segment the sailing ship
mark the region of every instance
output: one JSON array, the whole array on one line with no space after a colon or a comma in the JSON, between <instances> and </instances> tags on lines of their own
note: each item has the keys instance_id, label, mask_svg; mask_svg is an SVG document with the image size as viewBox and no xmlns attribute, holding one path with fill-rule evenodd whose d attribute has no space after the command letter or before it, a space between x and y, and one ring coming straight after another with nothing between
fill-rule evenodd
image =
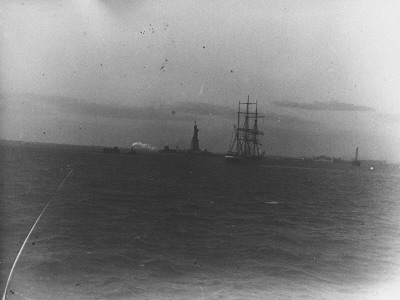
<instances>
[{"instance_id":1,"label":"sailing ship","mask_svg":"<svg viewBox=\"0 0 400 300\"><path fill-rule=\"evenodd\" d=\"M359 148L357 146L354 159L352 161L352 165L355 166L360 166L360 161L358 159L358 152Z\"/></svg>"},{"instance_id":2,"label":"sailing ship","mask_svg":"<svg viewBox=\"0 0 400 300\"><path fill-rule=\"evenodd\" d=\"M239 106L237 114L237 126L234 126L234 140L231 139L229 149L225 157L227 162L240 163L261 160L264 156L264 152L261 152L261 146L260 139L263 134L263 132L258 129L258 119L263 117L258 113L257 106L257 102L250 102L248 97L247 102L239 102Z\"/></svg>"}]
</instances>

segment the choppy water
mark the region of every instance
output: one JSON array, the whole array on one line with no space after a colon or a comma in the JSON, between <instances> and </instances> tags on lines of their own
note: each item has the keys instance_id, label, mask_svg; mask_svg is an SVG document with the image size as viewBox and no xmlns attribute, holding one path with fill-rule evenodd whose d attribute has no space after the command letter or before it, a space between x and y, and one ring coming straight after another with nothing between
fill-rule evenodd
<instances>
[{"instance_id":1,"label":"choppy water","mask_svg":"<svg viewBox=\"0 0 400 300\"><path fill-rule=\"evenodd\" d=\"M1 146L1 290L16 254L31 226L70 168L74 170L42 217L25 248L17 265L7 294L9 299L385 299L395 297L400 279L400 169L381 166L355 168L348 165L302 164L290 165L237 166L226 164L222 158L178 155L108 155L79 149L30 146Z\"/></svg>"}]
</instances>

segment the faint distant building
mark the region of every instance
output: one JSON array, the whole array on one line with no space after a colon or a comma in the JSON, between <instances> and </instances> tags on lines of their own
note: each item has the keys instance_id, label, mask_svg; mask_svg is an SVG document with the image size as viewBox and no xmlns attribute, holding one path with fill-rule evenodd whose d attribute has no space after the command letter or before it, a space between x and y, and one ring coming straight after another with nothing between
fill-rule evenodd
<instances>
[{"instance_id":1,"label":"faint distant building","mask_svg":"<svg viewBox=\"0 0 400 300\"><path fill-rule=\"evenodd\" d=\"M198 134L199 130L197 127L196 121L194 127L194 133L191 142L190 150L193 151L200 151L199 144Z\"/></svg>"}]
</instances>

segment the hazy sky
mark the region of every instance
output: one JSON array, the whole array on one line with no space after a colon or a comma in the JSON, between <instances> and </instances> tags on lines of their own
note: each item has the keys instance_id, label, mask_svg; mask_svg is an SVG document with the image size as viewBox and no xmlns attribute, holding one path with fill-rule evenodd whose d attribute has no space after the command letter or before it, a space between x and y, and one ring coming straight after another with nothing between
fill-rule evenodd
<instances>
[{"instance_id":1,"label":"hazy sky","mask_svg":"<svg viewBox=\"0 0 400 300\"><path fill-rule=\"evenodd\" d=\"M400 28L400 1L318 1L314 0L300 1L153 1L37 0L33 1L2 1L0 5L1 46L0 51L0 84L3 104L1 137L6 138L54 142L108 144L129 144L139 139L143 142L155 144L168 143L150 136L162 127L180 132L189 126L188 135L190 139L194 119L205 120L203 115L191 111L193 120L187 117L175 120L167 120L150 117L135 127L131 124L139 121L137 114L107 118L99 116L91 124L86 112L81 111L83 101L107 105L100 109L106 110L113 106L136 107L189 102L214 104L234 108L239 100L245 100L248 95L259 102L262 109L272 115L263 125L269 139L267 148L270 152L294 155L324 154L331 155L349 155L355 146L364 147L364 155L369 158L400 160ZM210 142L205 145L209 150L228 148L213 143L226 135L229 142L231 121L225 116L215 117L212 122L199 123L201 140ZM58 102L60 97L81 103L68 111L61 104L44 109L51 101ZM44 136L42 132L55 127L60 121L64 122L63 133ZM43 108L30 113L32 106L16 105L23 99ZM91 139L70 129L79 123L80 131L86 128ZM132 137L126 128L134 128L140 135ZM119 139L115 139L115 132L126 131ZM173 145L180 138L171 136ZM43 113L48 109L54 114Z\"/></svg>"}]
</instances>

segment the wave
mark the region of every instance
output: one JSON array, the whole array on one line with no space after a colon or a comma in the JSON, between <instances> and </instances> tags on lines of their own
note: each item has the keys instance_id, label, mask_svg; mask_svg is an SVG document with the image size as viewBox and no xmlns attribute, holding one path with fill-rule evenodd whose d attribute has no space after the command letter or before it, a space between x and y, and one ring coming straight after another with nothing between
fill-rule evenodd
<instances>
[{"instance_id":1,"label":"wave","mask_svg":"<svg viewBox=\"0 0 400 300\"><path fill-rule=\"evenodd\" d=\"M268 201L264 202L265 204L272 205L276 205L281 203L282 202L274 201Z\"/></svg>"}]
</instances>

